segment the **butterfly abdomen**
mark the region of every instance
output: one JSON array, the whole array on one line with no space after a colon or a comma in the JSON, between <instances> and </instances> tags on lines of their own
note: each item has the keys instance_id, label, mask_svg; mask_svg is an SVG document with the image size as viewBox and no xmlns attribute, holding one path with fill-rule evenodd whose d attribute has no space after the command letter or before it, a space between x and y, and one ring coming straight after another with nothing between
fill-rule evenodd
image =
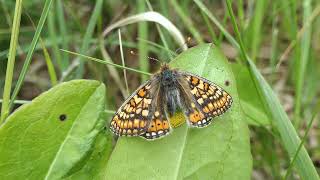
<instances>
[{"instance_id":1,"label":"butterfly abdomen","mask_svg":"<svg viewBox=\"0 0 320 180\"><path fill-rule=\"evenodd\" d=\"M177 109L181 107L180 98L180 94L178 90L179 89L172 89L174 90L166 91L166 105L167 109L166 107L168 113L170 117L174 115L177 110Z\"/></svg>"},{"instance_id":2,"label":"butterfly abdomen","mask_svg":"<svg viewBox=\"0 0 320 180\"><path fill-rule=\"evenodd\" d=\"M173 116L177 110L177 109L181 107L180 94L178 87L177 75L175 71L168 69L166 69L161 72L160 89L160 91L165 95L162 101L164 102L162 103L166 106L166 110L169 115L169 116Z\"/></svg>"}]
</instances>

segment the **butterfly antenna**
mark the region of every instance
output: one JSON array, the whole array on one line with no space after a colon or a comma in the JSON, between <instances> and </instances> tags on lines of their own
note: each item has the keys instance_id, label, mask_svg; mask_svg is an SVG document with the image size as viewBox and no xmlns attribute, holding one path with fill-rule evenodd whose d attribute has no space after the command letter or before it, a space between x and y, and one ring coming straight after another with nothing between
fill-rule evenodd
<instances>
[{"instance_id":1,"label":"butterfly antenna","mask_svg":"<svg viewBox=\"0 0 320 180\"><path fill-rule=\"evenodd\" d=\"M147 57L149 60L153 60L161 63L162 65L162 62L156 58L147 56ZM134 50L133 52L131 49L130 54L137 56L140 54L134 52Z\"/></svg>"},{"instance_id":2,"label":"butterfly antenna","mask_svg":"<svg viewBox=\"0 0 320 180\"><path fill-rule=\"evenodd\" d=\"M187 36L187 39L182 46L175 51L175 53L179 53L177 52L181 51L181 49L182 49L184 45L188 45L191 41L193 39L189 36L188 38Z\"/></svg>"}]
</instances>

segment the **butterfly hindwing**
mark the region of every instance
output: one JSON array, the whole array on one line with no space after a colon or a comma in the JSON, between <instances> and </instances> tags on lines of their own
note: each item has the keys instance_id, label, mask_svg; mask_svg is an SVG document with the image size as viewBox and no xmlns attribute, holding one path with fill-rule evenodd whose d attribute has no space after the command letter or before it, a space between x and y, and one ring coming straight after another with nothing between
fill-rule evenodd
<instances>
[{"instance_id":1,"label":"butterfly hindwing","mask_svg":"<svg viewBox=\"0 0 320 180\"><path fill-rule=\"evenodd\" d=\"M151 79L144 84L139 87L123 104L118 110L114 116L111 121L110 128L112 132L119 136L138 136L145 132L148 128L150 124L150 119L152 112L152 100L154 93L154 79Z\"/></svg>"},{"instance_id":2,"label":"butterfly hindwing","mask_svg":"<svg viewBox=\"0 0 320 180\"><path fill-rule=\"evenodd\" d=\"M164 112L163 108L161 108L157 107L157 109L154 113L151 121L149 127L146 132L140 135L140 136L145 138L149 140L152 140L160 138L165 136L169 134L170 130L171 129L170 124L165 112Z\"/></svg>"},{"instance_id":3,"label":"butterfly hindwing","mask_svg":"<svg viewBox=\"0 0 320 180\"><path fill-rule=\"evenodd\" d=\"M232 103L232 99L230 95L224 90L222 88L206 79L190 73L183 73L183 76L187 82L190 92L185 92L191 94L191 101L189 105L189 109L186 113L190 125L194 127L204 127L210 124L213 118L222 114L226 112L230 108Z\"/></svg>"}]
</instances>

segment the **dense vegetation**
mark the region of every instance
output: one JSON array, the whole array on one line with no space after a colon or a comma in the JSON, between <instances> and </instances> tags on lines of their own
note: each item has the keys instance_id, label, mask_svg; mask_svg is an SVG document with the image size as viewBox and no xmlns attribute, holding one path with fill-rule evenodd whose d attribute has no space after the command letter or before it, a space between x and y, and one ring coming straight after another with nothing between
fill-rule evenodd
<instances>
[{"instance_id":1,"label":"dense vegetation","mask_svg":"<svg viewBox=\"0 0 320 180\"><path fill-rule=\"evenodd\" d=\"M263 179L318 179L320 164L319 96L320 92L320 2L313 0L290 0L270 1L266 0L212 1L191 0L181 1L174 0L170 1L102 1L23 0L10 1L0 0L0 83L1 107L0 148L0 176L20 178L29 169L19 170L15 169L25 166L43 152L49 152L42 160L50 163L48 171L42 163L32 167L42 169L36 173L29 173L30 177L63 178L73 179L84 178L136 177L140 178L153 176L157 179L193 179L213 178L212 174L218 179L244 178ZM128 95L132 92L153 73L159 69L160 63L151 58L170 63L174 67L202 75L232 92L235 103L231 112L225 116L221 116L213 126L198 133L190 132L185 125L178 128L173 136L151 144L141 139L121 139L117 142L104 127L110 120L114 112ZM72 119L53 137L49 129L55 129L61 125L42 123L53 117ZM22 152L28 153L29 157L15 159ZM83 139L77 143L71 138L83 135ZM29 102L50 88L48 93L42 95L34 102ZM83 154L72 151L72 147L80 148ZM30 127L30 122L41 122L41 124ZM199 151L203 153L201 159L194 155ZM100 82L82 80L72 81L76 79L92 79ZM121 163L125 155L129 163ZM21 104L30 104L16 111ZM70 114L61 114L61 110L70 111ZM86 118L92 119L90 123L86 124ZM16 147L21 150L11 153ZM25 143L21 143L19 138L25 139ZM16 166L7 164L21 163ZM136 172L139 168L145 172ZM62 163L67 159L69 164ZM75 125L80 131L73 129ZM41 148L34 150L33 146ZM172 154L172 149L178 150Z\"/></svg>"}]
</instances>

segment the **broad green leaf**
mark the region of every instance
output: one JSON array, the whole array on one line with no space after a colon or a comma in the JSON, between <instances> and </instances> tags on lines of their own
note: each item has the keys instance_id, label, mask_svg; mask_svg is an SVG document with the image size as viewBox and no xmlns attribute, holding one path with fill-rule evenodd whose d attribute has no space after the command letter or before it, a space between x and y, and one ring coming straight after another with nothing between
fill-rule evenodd
<instances>
[{"instance_id":1,"label":"broad green leaf","mask_svg":"<svg viewBox=\"0 0 320 180\"><path fill-rule=\"evenodd\" d=\"M201 179L251 179L252 159L250 151L249 137L249 133L244 116L239 104L239 100L234 77L226 59L218 48L211 44L205 44L190 49L179 56L171 62L171 67L197 74L208 79L224 88L233 98L234 102L230 110L221 116L215 119L211 125L203 129L188 128L186 124L174 129L172 133L166 137L155 141L147 141L138 137L120 137L108 162L107 171L105 179L116 179L120 180L125 179ZM224 85L226 81L229 81L229 86ZM178 116L173 118L180 118Z\"/></svg>"},{"instance_id":2,"label":"broad green leaf","mask_svg":"<svg viewBox=\"0 0 320 180\"><path fill-rule=\"evenodd\" d=\"M107 163L112 150L112 138L111 133L108 129L107 131L100 132L95 143L95 145L92 149L93 151L91 155L91 156L86 163L81 169L80 171L76 172L67 178L65 179L74 180L78 180L99 179L103 179L103 178L107 172L106 169Z\"/></svg>"},{"instance_id":3,"label":"broad green leaf","mask_svg":"<svg viewBox=\"0 0 320 180\"><path fill-rule=\"evenodd\" d=\"M105 123L105 115L104 111L105 105L105 89L104 85L96 81L80 80L76 80L67 83L63 83L42 94L30 103L21 107L8 118L6 123L0 129L0 179L60 179L63 177L67 177L76 172L82 170L88 159L92 153L96 138L101 131ZM102 137L100 137L97 142L101 141Z\"/></svg>"},{"instance_id":4,"label":"broad green leaf","mask_svg":"<svg viewBox=\"0 0 320 180\"><path fill-rule=\"evenodd\" d=\"M249 124L254 125L266 125L270 124L267 114L264 107L257 90L252 80L251 79L250 74L248 70L245 66L239 64L233 63L231 66L234 74L236 74L235 79L236 77L236 82L242 109L247 117L246 119Z\"/></svg>"}]
</instances>

